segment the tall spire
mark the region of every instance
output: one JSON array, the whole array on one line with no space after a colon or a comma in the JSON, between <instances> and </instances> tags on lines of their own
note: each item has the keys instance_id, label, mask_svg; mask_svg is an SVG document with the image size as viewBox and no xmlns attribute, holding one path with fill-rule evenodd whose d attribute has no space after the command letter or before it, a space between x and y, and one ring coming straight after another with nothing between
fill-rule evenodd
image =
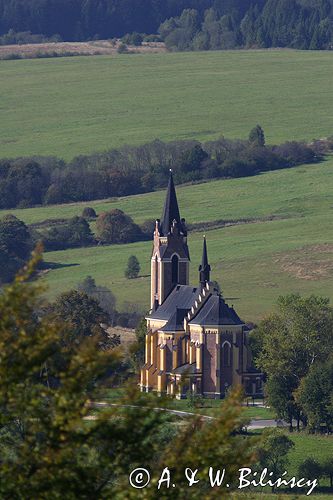
<instances>
[{"instance_id":1,"label":"tall spire","mask_svg":"<svg viewBox=\"0 0 333 500\"><path fill-rule=\"evenodd\" d=\"M211 268L208 262L208 256L206 238L204 235L203 249L202 260L200 267L199 265L200 281L200 282L203 286L208 282L210 281L210 274Z\"/></svg>"},{"instance_id":2,"label":"tall spire","mask_svg":"<svg viewBox=\"0 0 333 500\"><path fill-rule=\"evenodd\" d=\"M170 174L165 203L161 220L161 233L165 236L171 231L172 224L175 219L177 223L181 225L181 221L180 216L176 193L173 179L172 170L170 170Z\"/></svg>"}]
</instances>

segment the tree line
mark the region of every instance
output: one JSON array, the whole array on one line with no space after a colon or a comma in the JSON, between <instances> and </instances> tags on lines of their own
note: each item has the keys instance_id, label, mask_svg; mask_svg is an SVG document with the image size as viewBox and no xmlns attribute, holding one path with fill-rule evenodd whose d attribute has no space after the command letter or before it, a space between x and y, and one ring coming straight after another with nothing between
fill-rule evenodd
<instances>
[{"instance_id":1,"label":"tree line","mask_svg":"<svg viewBox=\"0 0 333 500\"><path fill-rule=\"evenodd\" d=\"M279 145L265 145L264 133L259 125L250 132L249 140L230 140L223 137L217 140L204 143L192 140L176 141L165 143L158 140L136 147L126 146L103 153L77 157L67 163L54 157L28 158L21 158L14 160L0 160L0 209L23 208L42 205L84 201L137 194L152 191L167 186L169 168L173 169L176 183L196 182L214 178L226 178L250 176L265 171L287 168L304 163L317 162L322 156L322 145L318 143L310 146L304 143L292 141ZM331 147L332 141L325 145Z\"/></svg>"},{"instance_id":2,"label":"tree line","mask_svg":"<svg viewBox=\"0 0 333 500\"><path fill-rule=\"evenodd\" d=\"M115 208L91 217L85 216L86 208L81 215L66 219L48 219L44 221L26 226L31 241L35 243L42 242L45 251L53 251L92 246L103 244L124 244L141 241L151 240L155 226L155 219L148 219L140 224L136 224L130 216L119 209ZM15 220L21 223L15 216L9 215L0 220L0 234L3 232L7 219ZM93 233L89 224L96 219L96 221ZM195 229L196 226L189 225L191 229ZM94 210L88 207L87 209Z\"/></svg>"},{"instance_id":3,"label":"tree line","mask_svg":"<svg viewBox=\"0 0 333 500\"><path fill-rule=\"evenodd\" d=\"M28 226L12 214L7 215L0 219L0 285L11 280L15 274L25 263L29 257L31 250L40 242L46 251L53 251L92 246L100 244L123 244L151 239L154 228L154 221L149 219L140 225L135 224L132 218L119 209L113 209L102 213L96 219L96 228L93 234L89 223L92 219L88 219L83 216L77 216L67 219L47 220L40 224Z\"/></svg>"},{"instance_id":4,"label":"tree line","mask_svg":"<svg viewBox=\"0 0 333 500\"><path fill-rule=\"evenodd\" d=\"M136 33L156 34L159 30L161 37L171 50L196 50L225 49L245 47L290 47L300 49L332 49L333 19L333 0L241 0L141 0L54 0L0 0L0 35L17 32L22 34L19 38L31 37L31 33L51 37L56 35L64 40L82 40L121 37L127 34Z\"/></svg>"},{"instance_id":5,"label":"tree line","mask_svg":"<svg viewBox=\"0 0 333 500\"><path fill-rule=\"evenodd\" d=\"M252 3L243 17L238 9L233 9L229 11L221 10L218 5L214 4L202 14L194 9L185 9L180 16L169 18L160 25L159 32L169 50L205 50L249 48L288 47L298 49L309 49L313 50L333 48L333 0L320 0L313 2L306 0L267 0L267 1Z\"/></svg>"},{"instance_id":6,"label":"tree line","mask_svg":"<svg viewBox=\"0 0 333 500\"><path fill-rule=\"evenodd\" d=\"M0 34L5 34L11 29L17 32L31 32L47 36L58 35L64 40L70 41L119 37L132 32L156 33L160 23L170 16L179 15L186 8L194 8L201 12L211 6L212 0L143 0L139 2L134 0L24 0L0 0Z\"/></svg>"}]
</instances>

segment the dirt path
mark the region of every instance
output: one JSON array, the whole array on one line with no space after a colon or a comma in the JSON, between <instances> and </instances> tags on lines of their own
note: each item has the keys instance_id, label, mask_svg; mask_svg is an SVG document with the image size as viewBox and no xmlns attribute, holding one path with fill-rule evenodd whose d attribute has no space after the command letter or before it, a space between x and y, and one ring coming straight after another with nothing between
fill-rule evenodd
<instances>
[{"instance_id":1,"label":"dirt path","mask_svg":"<svg viewBox=\"0 0 333 500\"><path fill-rule=\"evenodd\" d=\"M154 411L163 411L183 418L194 417L200 417L202 420L207 421L215 420L217 418L209 416L190 412L183 411L164 408L153 408ZM265 428L267 427L272 428L277 427L277 421L272 419L264 419L260 420L252 420L248 426L246 426L246 430L253 430ZM145 408L140 406L132 405L122 405L113 403L101 402L95 402L90 404L92 408L124 407L125 408L135 408L140 409ZM96 420L98 417L94 415L85 417L85 420ZM284 426L282 427L288 426L284 421L279 427Z\"/></svg>"}]
</instances>

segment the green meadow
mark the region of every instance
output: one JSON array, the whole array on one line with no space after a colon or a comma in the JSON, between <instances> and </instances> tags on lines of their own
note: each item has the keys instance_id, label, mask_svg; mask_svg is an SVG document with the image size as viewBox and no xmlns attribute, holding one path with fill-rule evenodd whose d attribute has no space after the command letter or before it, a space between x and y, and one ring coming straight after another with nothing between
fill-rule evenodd
<instances>
[{"instance_id":1,"label":"green meadow","mask_svg":"<svg viewBox=\"0 0 333 500\"><path fill-rule=\"evenodd\" d=\"M323 216L315 216L235 226L208 232L209 255L212 268L212 278L218 280L229 303L233 303L244 319L255 321L271 309L274 302L280 294L295 292L306 294L316 293L332 297L333 245L332 219L330 214ZM107 286L116 294L119 303L125 307L125 302L137 303L144 309L148 309L151 242L143 242L120 246L110 246L52 252L45 254L45 260L50 263L57 264L58 268L50 270L44 279L49 286L50 297L74 286L87 275L92 275L99 284ZM195 284L198 280L197 268L199 264L202 245L202 233L193 233L189 239L192 263L190 280ZM124 271L128 259L131 254L137 255L142 266L141 277L130 282L124 278Z\"/></svg>"},{"instance_id":2,"label":"green meadow","mask_svg":"<svg viewBox=\"0 0 333 500\"><path fill-rule=\"evenodd\" d=\"M246 51L108 56L9 61L0 61L1 116L0 129L0 157L26 155L55 155L68 159L78 154L92 153L125 144L137 144L157 138L165 140L192 138L207 140L223 135L230 137L245 137L256 122L262 125L270 143L294 139L310 139L332 135L333 88L331 84L333 55L329 52L263 50ZM280 294L292 292L324 294L332 298L333 250L332 212L333 158L320 164L267 173L250 178L213 181L209 183L177 187L181 213L189 223L202 223L202 231L190 233L189 240L192 261L191 282L197 283L203 231L207 232L213 277L220 282L224 294L246 320L256 321L269 311ZM137 303L143 310L148 308L150 241L130 245L96 247L46 253L44 258L50 265L43 278L50 298L72 287L90 273L99 284L110 287L117 296L119 308L125 308L128 302ZM80 214L85 205L93 206L98 213L117 207L129 214L139 223L161 215L165 192L161 191L137 196L75 204L40 207L10 211L29 224L52 218L65 218ZM139 257L142 269L139 279L128 282L123 275L128 257L133 254ZM223 219L236 221L245 218L254 219L254 223L236 225L208 231L205 222Z\"/></svg>"},{"instance_id":3,"label":"green meadow","mask_svg":"<svg viewBox=\"0 0 333 500\"><path fill-rule=\"evenodd\" d=\"M333 237L332 216L333 158L322 163L267 173L250 178L211 182L206 184L178 187L178 197L182 216L191 222L204 222L223 218L236 220L244 217L259 218L256 222L229 226L207 231L209 256L212 268L212 278L218 280L225 296L245 320L256 321L271 310L278 296L285 293L318 294L333 298ZM51 265L42 280L49 286L48 295L53 298L62 291L72 288L87 275L92 275L99 284L107 286L116 294L119 308L125 308L128 302L135 303L144 310L148 309L151 241L130 244L93 247L46 253L45 260ZM100 211L114 207L122 208L140 222L147 218L159 216L162 210L165 192L161 191L107 202L89 203ZM52 216L65 217L81 213L82 204L30 209L13 212L27 222L41 220ZM190 233L189 238L191 257L191 282L195 284L198 280L198 267L201 255L203 231ZM137 255L141 264L141 276L137 279L129 281L123 276L128 258L132 254ZM273 215L273 220L262 220Z\"/></svg>"},{"instance_id":4,"label":"green meadow","mask_svg":"<svg viewBox=\"0 0 333 500\"><path fill-rule=\"evenodd\" d=\"M76 155L96 152L126 144L138 144L157 138L165 140L192 138L207 140L216 138L222 134L232 138L245 138L256 123L260 123L266 132L268 142L273 143L294 139L309 140L332 135L333 93L332 79L333 53L328 51L259 50L255 51L222 51L198 53L181 53L79 57L52 59L0 61L1 112L0 131L0 157L13 157L29 155L56 155L68 160Z\"/></svg>"}]
</instances>

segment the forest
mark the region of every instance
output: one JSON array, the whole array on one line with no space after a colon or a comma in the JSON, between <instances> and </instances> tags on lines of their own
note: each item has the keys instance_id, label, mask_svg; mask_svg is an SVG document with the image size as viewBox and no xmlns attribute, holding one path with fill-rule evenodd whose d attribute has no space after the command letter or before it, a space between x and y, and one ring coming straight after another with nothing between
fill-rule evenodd
<instances>
[{"instance_id":1,"label":"forest","mask_svg":"<svg viewBox=\"0 0 333 500\"><path fill-rule=\"evenodd\" d=\"M81 40L118 38L130 33L158 34L170 50L200 50L263 47L290 47L300 49L332 49L333 31L333 0L130 0L0 0L0 36L9 33L31 33L51 37L56 36L64 40Z\"/></svg>"}]
</instances>

